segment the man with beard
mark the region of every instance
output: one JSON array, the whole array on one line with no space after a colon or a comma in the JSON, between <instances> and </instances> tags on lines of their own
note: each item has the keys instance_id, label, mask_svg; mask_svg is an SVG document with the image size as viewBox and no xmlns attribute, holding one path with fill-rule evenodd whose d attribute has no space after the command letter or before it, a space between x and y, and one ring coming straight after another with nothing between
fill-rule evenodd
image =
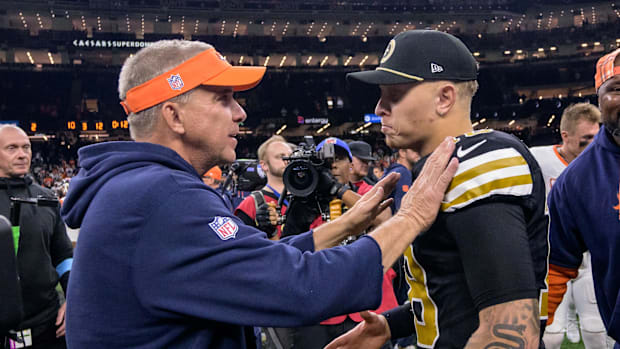
<instances>
[{"instance_id":1,"label":"man with beard","mask_svg":"<svg viewBox=\"0 0 620 349\"><path fill-rule=\"evenodd\" d=\"M283 175L287 163L282 158L291 155L292 149L283 137L276 135L270 138L259 146L258 151L258 157L261 167L267 178L267 184L259 191L254 192L243 200L235 210L235 214L247 225L254 226L263 231L272 239L277 240L280 236L281 227L271 223L270 217L275 217L275 206L279 199L284 188ZM281 214L285 213L288 202L285 201L281 209ZM273 209L269 209L270 205Z\"/></svg>"},{"instance_id":2,"label":"man with beard","mask_svg":"<svg viewBox=\"0 0 620 349\"><path fill-rule=\"evenodd\" d=\"M580 154L565 170L552 187L549 198L550 230L550 240L551 252L549 262L549 314L551 323L556 308L561 301L566 290L566 282L578 276L578 269L582 262L584 252L590 251L594 288L599 310L609 336L620 341L620 285L618 256L620 252L620 81L620 48L599 59L596 66L595 83L603 125L591 145ZM620 348L617 343L614 348Z\"/></svg>"}]
</instances>

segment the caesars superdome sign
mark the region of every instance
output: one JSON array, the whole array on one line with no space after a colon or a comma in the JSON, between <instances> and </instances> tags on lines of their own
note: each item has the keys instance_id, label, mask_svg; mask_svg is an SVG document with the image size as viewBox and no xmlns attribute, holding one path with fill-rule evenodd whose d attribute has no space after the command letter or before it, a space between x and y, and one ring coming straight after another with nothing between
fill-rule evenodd
<instances>
[{"instance_id":1,"label":"caesars superdome sign","mask_svg":"<svg viewBox=\"0 0 620 349\"><path fill-rule=\"evenodd\" d=\"M77 39L72 41L73 47L88 48L141 48L146 47L152 44L154 42L140 41L112 40L101 40Z\"/></svg>"}]
</instances>

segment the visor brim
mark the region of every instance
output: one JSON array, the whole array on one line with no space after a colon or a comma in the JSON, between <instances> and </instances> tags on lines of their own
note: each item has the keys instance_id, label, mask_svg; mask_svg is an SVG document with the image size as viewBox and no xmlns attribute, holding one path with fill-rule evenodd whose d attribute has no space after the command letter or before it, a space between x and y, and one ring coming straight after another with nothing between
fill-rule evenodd
<instances>
[{"instance_id":1,"label":"visor brim","mask_svg":"<svg viewBox=\"0 0 620 349\"><path fill-rule=\"evenodd\" d=\"M385 71L381 70L367 70L369 71L364 71L349 73L346 76L348 81L354 80L373 85L389 85L396 84L415 83L420 81Z\"/></svg>"},{"instance_id":2,"label":"visor brim","mask_svg":"<svg viewBox=\"0 0 620 349\"><path fill-rule=\"evenodd\" d=\"M262 79L266 71L266 67L244 66L232 66L231 68L226 70L217 76L202 83L202 85L217 86L228 86L232 87L235 92L248 90L258 85Z\"/></svg>"}]
</instances>

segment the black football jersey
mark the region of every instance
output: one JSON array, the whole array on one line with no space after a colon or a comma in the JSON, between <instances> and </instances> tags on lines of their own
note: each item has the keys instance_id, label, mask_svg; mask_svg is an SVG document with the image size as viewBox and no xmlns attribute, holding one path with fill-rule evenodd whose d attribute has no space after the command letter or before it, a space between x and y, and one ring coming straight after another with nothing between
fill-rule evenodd
<instances>
[{"instance_id":1,"label":"black football jersey","mask_svg":"<svg viewBox=\"0 0 620 349\"><path fill-rule=\"evenodd\" d=\"M545 186L539 166L525 145L515 137L499 131L480 130L455 138L456 146L454 155L459 159L459 167L443 199L438 217L429 230L420 234L405 252L405 276L409 289L408 296L415 318L415 324L419 348L462 348L478 326L478 313L483 308L517 299L538 298L542 317L546 318L546 284L548 249L548 220L545 214ZM413 174L416 179L426 158L415 165Z\"/></svg>"}]
</instances>

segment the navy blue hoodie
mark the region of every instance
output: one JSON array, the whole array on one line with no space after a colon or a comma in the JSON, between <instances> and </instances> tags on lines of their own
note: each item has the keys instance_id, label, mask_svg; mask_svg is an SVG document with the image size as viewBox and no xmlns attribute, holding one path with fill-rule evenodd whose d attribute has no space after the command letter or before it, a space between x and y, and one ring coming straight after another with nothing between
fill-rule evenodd
<instances>
[{"instance_id":1,"label":"navy blue hoodie","mask_svg":"<svg viewBox=\"0 0 620 349\"><path fill-rule=\"evenodd\" d=\"M130 142L112 142L83 147L79 152L81 171L73 178L61 213L69 227L81 228L69 284L67 314L67 340L70 348L244 348L243 325L290 327L313 324L332 316L378 307L381 299L382 270L380 249L372 238L366 236L353 245L314 252L312 231L280 243L269 241L264 233L245 225L229 211L220 195L204 184L195 169L171 149L154 144Z\"/></svg>"}]
</instances>

